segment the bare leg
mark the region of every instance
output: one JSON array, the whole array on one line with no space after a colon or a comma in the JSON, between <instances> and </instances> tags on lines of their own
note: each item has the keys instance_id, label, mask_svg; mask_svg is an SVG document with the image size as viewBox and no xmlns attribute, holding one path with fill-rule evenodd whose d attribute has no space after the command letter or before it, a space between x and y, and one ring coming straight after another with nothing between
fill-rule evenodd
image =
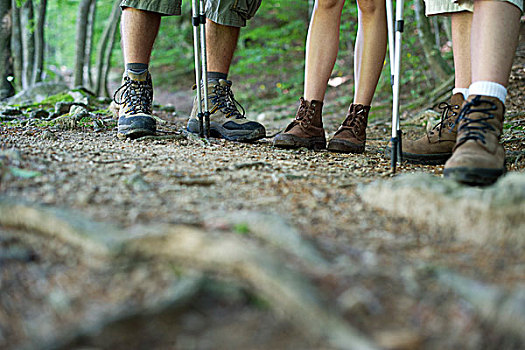
<instances>
[{"instance_id":1,"label":"bare leg","mask_svg":"<svg viewBox=\"0 0 525 350\"><path fill-rule=\"evenodd\" d=\"M358 18L359 24L356 41L354 67L355 67L355 82L354 103L369 106L372 100L383 66L386 52L387 36L387 32L385 2L381 0L358 0L359 14Z\"/></svg>"},{"instance_id":2,"label":"bare leg","mask_svg":"<svg viewBox=\"0 0 525 350\"><path fill-rule=\"evenodd\" d=\"M316 0L316 2L309 29L306 46L305 81L304 94L307 101L317 100L322 101L324 98L329 78L334 67L339 45L339 37L341 13L345 0Z\"/></svg>"},{"instance_id":3,"label":"bare leg","mask_svg":"<svg viewBox=\"0 0 525 350\"><path fill-rule=\"evenodd\" d=\"M471 83L471 67L470 44L472 18L473 16L471 12L465 11L453 13L451 17L452 38L455 74L455 88L468 88Z\"/></svg>"},{"instance_id":4,"label":"bare leg","mask_svg":"<svg viewBox=\"0 0 525 350\"><path fill-rule=\"evenodd\" d=\"M206 39L207 57L208 71L218 72L227 74L229 70L240 32L240 28L231 26L221 25L207 19L206 28Z\"/></svg>"},{"instance_id":5,"label":"bare leg","mask_svg":"<svg viewBox=\"0 0 525 350\"><path fill-rule=\"evenodd\" d=\"M131 8L125 8L121 16L122 46L125 63L140 63L149 64L152 48L158 32L161 20L161 15L157 13L139 10Z\"/></svg>"},{"instance_id":6,"label":"bare leg","mask_svg":"<svg viewBox=\"0 0 525 350\"><path fill-rule=\"evenodd\" d=\"M521 12L516 6L506 2L494 1L475 1L471 35L472 78L472 82L483 81L488 81L507 86L511 68L518 42L518 38Z\"/></svg>"}]
</instances>

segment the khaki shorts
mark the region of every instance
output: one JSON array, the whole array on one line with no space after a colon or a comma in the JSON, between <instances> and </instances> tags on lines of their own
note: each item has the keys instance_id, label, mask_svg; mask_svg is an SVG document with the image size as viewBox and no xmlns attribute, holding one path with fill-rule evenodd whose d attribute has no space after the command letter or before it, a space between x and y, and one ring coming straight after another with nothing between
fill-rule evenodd
<instances>
[{"instance_id":1,"label":"khaki shorts","mask_svg":"<svg viewBox=\"0 0 525 350\"><path fill-rule=\"evenodd\" d=\"M216 23L229 26L240 27L246 26L246 22L254 16L261 4L262 0L206 0L206 17ZM181 15L181 6L182 0L124 0L120 3L122 8L129 7L142 10L159 13L166 16L177 15Z\"/></svg>"},{"instance_id":2,"label":"khaki shorts","mask_svg":"<svg viewBox=\"0 0 525 350\"><path fill-rule=\"evenodd\" d=\"M426 12L427 16L442 14L458 12L465 11L473 11L473 0L461 0L457 1L451 0L425 0ZM519 8L523 13L523 0L498 0L501 1L505 1L513 4Z\"/></svg>"}]
</instances>

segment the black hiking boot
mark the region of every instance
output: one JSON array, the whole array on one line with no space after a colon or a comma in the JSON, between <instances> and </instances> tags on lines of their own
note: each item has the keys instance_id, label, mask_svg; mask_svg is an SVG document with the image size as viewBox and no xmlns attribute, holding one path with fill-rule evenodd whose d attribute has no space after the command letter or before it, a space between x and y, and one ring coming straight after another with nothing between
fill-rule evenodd
<instances>
[{"instance_id":1,"label":"black hiking boot","mask_svg":"<svg viewBox=\"0 0 525 350\"><path fill-rule=\"evenodd\" d=\"M148 135L154 135L156 131L156 121L152 115L153 86L151 76L148 71L141 74L135 74L126 70L123 76L123 83L116 91L114 95L114 102L119 106L118 117L118 129L117 136L120 138L136 138Z\"/></svg>"},{"instance_id":2,"label":"black hiking boot","mask_svg":"<svg viewBox=\"0 0 525 350\"><path fill-rule=\"evenodd\" d=\"M264 126L257 122L248 120L245 116L245 112L241 105L235 99L231 89L232 81L221 79L210 79L207 84L210 113L210 137L223 138L231 141L250 142L266 137L266 131ZM198 116L197 96L195 97L192 111L187 126L187 130L192 133L198 134L200 130ZM237 105L242 109L242 113L238 111Z\"/></svg>"}]
</instances>

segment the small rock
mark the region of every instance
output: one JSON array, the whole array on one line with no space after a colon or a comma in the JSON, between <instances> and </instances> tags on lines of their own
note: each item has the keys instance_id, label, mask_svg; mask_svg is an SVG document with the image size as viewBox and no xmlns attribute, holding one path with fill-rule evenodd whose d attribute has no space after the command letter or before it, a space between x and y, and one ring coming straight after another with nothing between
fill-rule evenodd
<instances>
[{"instance_id":1,"label":"small rock","mask_svg":"<svg viewBox=\"0 0 525 350\"><path fill-rule=\"evenodd\" d=\"M16 108L14 108L8 107L1 111L1 114L5 116L19 116L23 114L23 113L20 109Z\"/></svg>"},{"instance_id":2,"label":"small rock","mask_svg":"<svg viewBox=\"0 0 525 350\"><path fill-rule=\"evenodd\" d=\"M363 311L368 314L376 314L380 313L384 309L379 301L368 289L361 287L354 287L349 289L342 294L338 298L338 303L344 311L349 313L354 314L360 311Z\"/></svg>"},{"instance_id":3,"label":"small rock","mask_svg":"<svg viewBox=\"0 0 525 350\"><path fill-rule=\"evenodd\" d=\"M55 114L59 115L63 115L64 114L69 113L71 106L75 103L71 102L57 102L55 105Z\"/></svg>"},{"instance_id":4,"label":"small rock","mask_svg":"<svg viewBox=\"0 0 525 350\"><path fill-rule=\"evenodd\" d=\"M135 173L131 175L127 181L127 183L131 186L133 190L138 192L150 190L151 186L148 182L144 180L143 176L139 173Z\"/></svg>"},{"instance_id":5,"label":"small rock","mask_svg":"<svg viewBox=\"0 0 525 350\"><path fill-rule=\"evenodd\" d=\"M398 330L387 330L381 331L375 334L374 338L381 349L396 350L412 350L421 349L423 344L423 337L415 331L408 329L400 329Z\"/></svg>"},{"instance_id":6,"label":"small rock","mask_svg":"<svg viewBox=\"0 0 525 350\"><path fill-rule=\"evenodd\" d=\"M30 113L29 118L34 119L41 119L46 118L49 116L49 112L45 110L41 109L37 109L39 110L35 110Z\"/></svg>"},{"instance_id":7,"label":"small rock","mask_svg":"<svg viewBox=\"0 0 525 350\"><path fill-rule=\"evenodd\" d=\"M72 98L73 96L74 101L78 103L89 104L89 98L83 93L79 91L70 91L69 94Z\"/></svg>"},{"instance_id":8,"label":"small rock","mask_svg":"<svg viewBox=\"0 0 525 350\"><path fill-rule=\"evenodd\" d=\"M263 113L258 114L257 118L255 119L259 122L261 122L265 121L267 116L266 117L266 113L263 112Z\"/></svg>"},{"instance_id":9,"label":"small rock","mask_svg":"<svg viewBox=\"0 0 525 350\"><path fill-rule=\"evenodd\" d=\"M97 97L96 100L98 103L103 104L108 104L112 102L112 98L108 97Z\"/></svg>"},{"instance_id":10,"label":"small rock","mask_svg":"<svg viewBox=\"0 0 525 350\"><path fill-rule=\"evenodd\" d=\"M42 139L53 140L53 141L58 139L57 137L52 131L48 130L45 130L41 133L41 137Z\"/></svg>"},{"instance_id":11,"label":"small rock","mask_svg":"<svg viewBox=\"0 0 525 350\"><path fill-rule=\"evenodd\" d=\"M175 106L168 104L169 105L160 106L159 109L161 111L171 113L175 112L176 110Z\"/></svg>"},{"instance_id":12,"label":"small rock","mask_svg":"<svg viewBox=\"0 0 525 350\"><path fill-rule=\"evenodd\" d=\"M77 120L79 120L87 116L88 116L89 113L85 107L79 105L75 105L71 107L69 114Z\"/></svg>"}]
</instances>

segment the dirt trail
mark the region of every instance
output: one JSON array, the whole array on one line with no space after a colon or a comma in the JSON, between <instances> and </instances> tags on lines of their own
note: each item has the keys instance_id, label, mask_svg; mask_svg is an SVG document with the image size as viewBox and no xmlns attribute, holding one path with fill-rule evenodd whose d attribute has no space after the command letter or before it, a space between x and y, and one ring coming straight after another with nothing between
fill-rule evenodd
<instances>
[{"instance_id":1,"label":"dirt trail","mask_svg":"<svg viewBox=\"0 0 525 350\"><path fill-rule=\"evenodd\" d=\"M101 224L100 232L153 237L173 231L173 237L190 226L204 242L230 241L266 256L312 288L314 301L378 346L391 349L513 349L524 345L523 335L485 315L453 286L454 275L479 281L484 285L472 284L475 291L492 291L492 287L510 294L524 282L525 255L510 246L486 246L452 239L439 227L420 226L366 206L355 189L373 181L391 178L390 164L383 154L389 127L387 120L374 120L369 127L367 149L364 155L343 155L303 150L286 151L272 148L270 138L248 145L213 139L204 141L182 132L187 117L158 110L158 115L169 122L161 127L161 135L180 135L175 138L117 141L114 130L93 131L91 127L69 130L33 125L5 124L0 127L2 160L1 198L9 203L27 203L20 211L26 213L29 207L44 208L43 215L55 224L74 219ZM229 252L184 256L185 248L175 245L158 258L138 249L100 258L75 241L75 235L56 236L45 234L34 215L32 227L12 224L0 227L0 348L15 349L23 345L30 348L171 349L320 349L347 348L330 333L311 334L308 330L316 319L289 303L279 305L279 296L261 287L266 264L261 261L261 271L246 270L241 259L238 267L226 264ZM512 75L504 139L511 172L525 170L524 112L525 51L519 48ZM419 172L441 175L442 166L402 165L397 174ZM264 122L272 135L287 123L268 114ZM421 120L414 118L404 124L409 138L421 132ZM334 131L339 122L337 115L326 115L327 130ZM48 208L59 208L59 215Z\"/></svg>"}]
</instances>

